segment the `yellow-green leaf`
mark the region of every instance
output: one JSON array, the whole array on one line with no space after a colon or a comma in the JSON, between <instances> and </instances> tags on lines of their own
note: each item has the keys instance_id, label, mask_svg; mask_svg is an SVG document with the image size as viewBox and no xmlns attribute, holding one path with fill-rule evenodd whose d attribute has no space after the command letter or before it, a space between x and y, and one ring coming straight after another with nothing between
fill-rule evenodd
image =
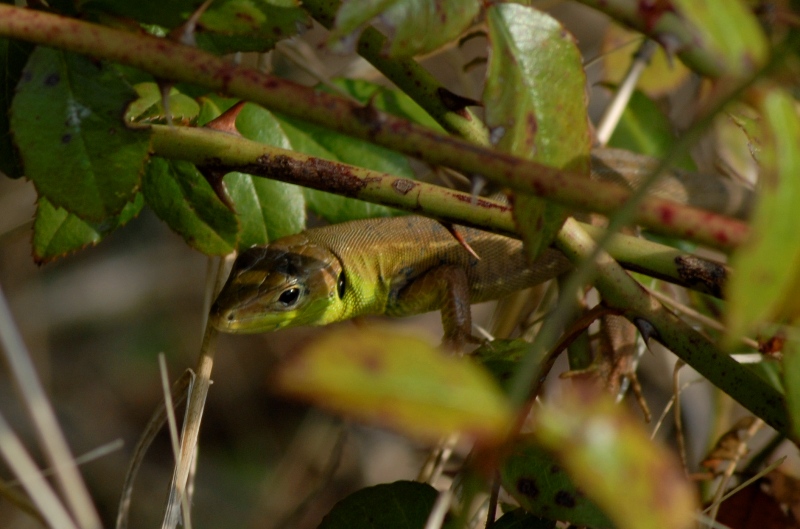
<instances>
[{"instance_id":1,"label":"yellow-green leaf","mask_svg":"<svg viewBox=\"0 0 800 529\"><path fill-rule=\"evenodd\" d=\"M752 73L767 61L768 49L767 40L756 18L748 7L740 0L674 0L673 5L680 16L687 20L687 28L693 30L695 45L683 52L688 55L697 55L692 49L700 50L706 56L715 57L715 67L723 74L735 76L745 76Z\"/></svg>"},{"instance_id":2,"label":"yellow-green leaf","mask_svg":"<svg viewBox=\"0 0 800 529\"><path fill-rule=\"evenodd\" d=\"M570 475L577 486L608 515L618 529L692 528L697 505L693 488L685 477L678 460L671 452L651 440L641 424L628 414L625 408L614 403L612 398L594 386L577 384L565 387L561 397L538 409L535 415L532 431L539 443L553 453Z\"/></svg>"},{"instance_id":3,"label":"yellow-green leaf","mask_svg":"<svg viewBox=\"0 0 800 529\"><path fill-rule=\"evenodd\" d=\"M513 416L510 405L490 375L470 360L448 356L422 339L380 327L362 328L348 327L332 331L309 345L279 368L275 386L281 392L362 421L389 427L416 439L434 441L445 435L460 432L481 442L490 444L501 441L507 432Z\"/></svg>"},{"instance_id":4,"label":"yellow-green leaf","mask_svg":"<svg viewBox=\"0 0 800 529\"><path fill-rule=\"evenodd\" d=\"M731 263L736 272L729 281L727 293L728 303L727 318L729 343L733 345L738 337L754 329L757 325L766 321L781 318L795 319L800 313L798 270L800 266L800 239L797 235L797 227L800 222L800 152L800 121L794 99L781 89L770 89L764 93L760 103L762 149L760 155L761 170L760 179L761 191L751 224L750 238L733 256Z\"/></svg>"}]
</instances>

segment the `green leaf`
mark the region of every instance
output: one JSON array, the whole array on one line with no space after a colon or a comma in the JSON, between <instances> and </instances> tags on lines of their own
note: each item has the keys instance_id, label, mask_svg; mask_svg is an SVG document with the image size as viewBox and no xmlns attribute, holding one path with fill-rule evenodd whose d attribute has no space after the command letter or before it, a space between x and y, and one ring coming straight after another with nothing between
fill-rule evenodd
<instances>
[{"instance_id":1,"label":"green leaf","mask_svg":"<svg viewBox=\"0 0 800 529\"><path fill-rule=\"evenodd\" d=\"M531 514L522 509L516 509L506 513L502 516L492 525L492 529L555 529L556 523L555 521L539 517Z\"/></svg>"},{"instance_id":2,"label":"green leaf","mask_svg":"<svg viewBox=\"0 0 800 529\"><path fill-rule=\"evenodd\" d=\"M791 438L796 439L800 438L800 335L793 329L792 334L786 342L783 349L783 387L785 388L787 405L793 435L790 435Z\"/></svg>"},{"instance_id":3,"label":"green leaf","mask_svg":"<svg viewBox=\"0 0 800 529\"><path fill-rule=\"evenodd\" d=\"M13 145L8 112L14 95L14 91L21 76L24 67L34 46L28 43L0 38L0 109L4 109L0 114L0 171L12 178L17 178L23 175L23 170L17 150Z\"/></svg>"},{"instance_id":4,"label":"green leaf","mask_svg":"<svg viewBox=\"0 0 800 529\"><path fill-rule=\"evenodd\" d=\"M428 484L409 481L398 481L390 484L382 484L362 489L350 495L336 504L333 508L323 519L317 529L424 529L426 521L436 501L438 494L436 490Z\"/></svg>"},{"instance_id":5,"label":"green leaf","mask_svg":"<svg viewBox=\"0 0 800 529\"><path fill-rule=\"evenodd\" d=\"M594 384L575 384L563 386L559 396L538 409L534 415L531 430L538 444L550 452L569 475L577 487L605 513L618 529L652 529L670 527L690 527L695 520L697 503L695 490L686 477L679 461L669 450L652 441L640 422L623 407L615 404L613 398ZM535 497L535 486L528 487L517 479L508 483L515 486L518 499L521 489L527 491L524 496ZM563 500L560 504L578 505L580 501L577 497Z\"/></svg>"},{"instance_id":6,"label":"green leaf","mask_svg":"<svg viewBox=\"0 0 800 529\"><path fill-rule=\"evenodd\" d=\"M658 46L643 71L636 85L641 92L654 99L671 94L690 79L691 71L665 51L664 47ZM604 80L614 85L621 83L634 58L632 53L633 49L628 47L634 42L643 40L642 34L615 23L607 24L602 40L601 57Z\"/></svg>"},{"instance_id":7,"label":"green leaf","mask_svg":"<svg viewBox=\"0 0 800 529\"><path fill-rule=\"evenodd\" d=\"M144 197L140 193L135 196L133 201L128 203L117 216L110 217L100 223L90 223L83 220L61 208L55 208L44 196L38 199L34 224L33 243L34 260L39 264L48 262L100 242L104 237L139 214L144 203Z\"/></svg>"},{"instance_id":8,"label":"green leaf","mask_svg":"<svg viewBox=\"0 0 800 529\"><path fill-rule=\"evenodd\" d=\"M800 177L800 151L796 148L800 141L800 122L793 97L781 90L773 88L764 94L760 104L762 128L761 172L760 177L761 190L751 222L751 231L748 240L736 252L730 261L735 272L727 283L727 297L729 301L726 313L729 345L735 343L739 337L766 321L781 318L796 319L800 314L800 285L796 271L800 266L800 242L796 228L800 220Z\"/></svg>"},{"instance_id":9,"label":"green leaf","mask_svg":"<svg viewBox=\"0 0 800 529\"><path fill-rule=\"evenodd\" d=\"M283 236L297 233L305 228L306 215L304 190L300 187L260 177L256 177L237 172L225 175L225 182L230 196L235 206L241 225L239 249L248 248L254 245L262 245ZM253 104L246 104L237 117L236 127L245 138L262 143L286 149L291 147L288 140L279 123L269 111Z\"/></svg>"},{"instance_id":10,"label":"green leaf","mask_svg":"<svg viewBox=\"0 0 800 529\"><path fill-rule=\"evenodd\" d=\"M725 74L742 77L752 73L766 62L768 55L768 43L759 23L749 7L740 0L705 0L701 2L694 0L675 0L672 4L679 15L686 20L686 28L693 30L694 36L693 49L701 49L715 58L715 69L720 70ZM692 56L691 49L684 52Z\"/></svg>"},{"instance_id":11,"label":"green leaf","mask_svg":"<svg viewBox=\"0 0 800 529\"><path fill-rule=\"evenodd\" d=\"M262 52L269 51L279 41L297 34L301 28L311 28L311 21L305 11L298 7L298 2L259 0L215 0L200 18L196 35L198 46L214 53L222 54L240 51Z\"/></svg>"},{"instance_id":12,"label":"green leaf","mask_svg":"<svg viewBox=\"0 0 800 529\"><path fill-rule=\"evenodd\" d=\"M520 364L521 359L530 350L530 343L522 339L494 340L483 345L473 352L472 356L489 371L506 392L510 391L511 384Z\"/></svg>"},{"instance_id":13,"label":"green leaf","mask_svg":"<svg viewBox=\"0 0 800 529\"><path fill-rule=\"evenodd\" d=\"M134 19L140 23L153 24L171 29L180 25L193 13L200 3L196 0L171 0L167 2L160 0L139 0L135 1L125 0L78 0L77 4L80 11L90 11L113 14Z\"/></svg>"},{"instance_id":14,"label":"green leaf","mask_svg":"<svg viewBox=\"0 0 800 529\"><path fill-rule=\"evenodd\" d=\"M143 191L147 203L160 218L169 225L171 229L183 236L189 245L208 255L224 255L236 249L239 226L235 215L218 198L206 180L193 165L187 162L167 160L153 157L143 180Z\"/></svg>"},{"instance_id":15,"label":"green leaf","mask_svg":"<svg viewBox=\"0 0 800 529\"><path fill-rule=\"evenodd\" d=\"M502 441L514 416L508 402L490 376L479 366L466 359L450 357L421 339L378 327L361 328L340 328L325 334L281 366L277 373L276 388L280 391L357 419L390 427L416 439L432 441L456 432L489 444Z\"/></svg>"},{"instance_id":16,"label":"green leaf","mask_svg":"<svg viewBox=\"0 0 800 529\"><path fill-rule=\"evenodd\" d=\"M334 47L344 50L351 50L361 31L369 24L374 22L383 33L387 35L387 49L382 51L391 57L409 57L430 52L453 40L469 27L481 8L481 3L475 0L344 0L337 13L333 30L329 41Z\"/></svg>"},{"instance_id":17,"label":"green leaf","mask_svg":"<svg viewBox=\"0 0 800 529\"><path fill-rule=\"evenodd\" d=\"M551 455L535 445L529 437L523 437L513 446L511 454L503 464L500 470L502 485L530 514L568 522L574 525L602 528L613 527L606 515L580 491L576 487L567 473Z\"/></svg>"},{"instance_id":18,"label":"green leaf","mask_svg":"<svg viewBox=\"0 0 800 529\"><path fill-rule=\"evenodd\" d=\"M377 109L444 133L443 128L419 105L404 92L375 84L365 80L342 78L331 79L331 84L363 104L368 104Z\"/></svg>"},{"instance_id":19,"label":"green leaf","mask_svg":"<svg viewBox=\"0 0 800 529\"><path fill-rule=\"evenodd\" d=\"M672 146L675 142L675 136L671 123L655 102L642 92L636 89L629 101L613 134L607 146L619 148L652 156L661 159L670 153ZM680 159L674 159L672 165L690 171L696 170L696 166L688 154L684 154Z\"/></svg>"},{"instance_id":20,"label":"green leaf","mask_svg":"<svg viewBox=\"0 0 800 529\"><path fill-rule=\"evenodd\" d=\"M33 181L40 196L46 197L48 201L86 220L98 222L117 214L132 200L140 185L140 178L148 157L149 133L127 129L122 119L127 105L137 94L110 68L82 56L43 47L39 47L32 53L11 108L11 123L23 161L27 177Z\"/></svg>"},{"instance_id":21,"label":"green leaf","mask_svg":"<svg viewBox=\"0 0 800 529\"><path fill-rule=\"evenodd\" d=\"M548 165L586 173L588 178L590 139L585 101L585 77L582 66L582 58L571 35L553 18L532 8L515 4L496 4L487 9L491 50L483 99L486 109L486 123L492 130L492 140L501 150ZM519 195L515 199L515 216L531 259L535 259L550 244L566 218L567 211L536 197Z\"/></svg>"},{"instance_id":22,"label":"green leaf","mask_svg":"<svg viewBox=\"0 0 800 529\"><path fill-rule=\"evenodd\" d=\"M136 121L140 123L167 123L167 118L161 92L157 84L153 82L138 83L134 88L140 97L129 105L125 117L126 121ZM170 91L168 102L172 122L183 125L188 125L196 120L200 111L200 105L193 99L181 93L174 86Z\"/></svg>"},{"instance_id":23,"label":"green leaf","mask_svg":"<svg viewBox=\"0 0 800 529\"><path fill-rule=\"evenodd\" d=\"M324 159L341 162L368 168L374 170L413 179L413 172L407 159L402 155L381 147L285 116L276 116L290 141L293 150ZM308 205L312 211L332 223L336 223L351 220L401 214L401 212L390 208L315 190L304 189Z\"/></svg>"}]
</instances>

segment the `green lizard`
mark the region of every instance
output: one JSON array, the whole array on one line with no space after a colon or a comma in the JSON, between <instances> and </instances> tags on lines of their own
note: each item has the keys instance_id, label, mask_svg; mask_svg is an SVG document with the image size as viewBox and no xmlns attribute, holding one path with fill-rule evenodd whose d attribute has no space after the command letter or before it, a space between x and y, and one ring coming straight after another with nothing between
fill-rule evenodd
<instances>
[{"instance_id":1,"label":"green lizard","mask_svg":"<svg viewBox=\"0 0 800 529\"><path fill-rule=\"evenodd\" d=\"M470 336L470 304L499 298L518 290L546 281L569 269L570 263L559 253L550 249L532 265L527 264L520 241L460 226L458 231L482 259L476 259L437 221L417 216L402 217L354 221L311 230L244 251L235 261L231 275L211 310L210 321L220 331L236 333L256 333L303 325L323 325L365 315L405 316L441 309L446 343L457 346ZM656 194L704 208L743 217L749 212L752 198L748 193L721 179L674 170L653 189ZM647 172L654 162L650 159L622 151L604 150L593 152L592 177L603 180L628 182L631 186Z\"/></svg>"},{"instance_id":2,"label":"green lizard","mask_svg":"<svg viewBox=\"0 0 800 529\"><path fill-rule=\"evenodd\" d=\"M475 259L438 221L418 216L353 221L311 230L277 240L265 247L255 247L245 251L236 259L229 279L212 308L211 323L222 332L255 333L302 325L323 325L365 315L405 316L441 309L446 343L456 347L469 337L470 329L470 304L495 299L552 278L569 269L570 263L559 253L550 249L532 266L527 265L520 241L470 228L458 227L459 233L482 259Z\"/></svg>"}]
</instances>

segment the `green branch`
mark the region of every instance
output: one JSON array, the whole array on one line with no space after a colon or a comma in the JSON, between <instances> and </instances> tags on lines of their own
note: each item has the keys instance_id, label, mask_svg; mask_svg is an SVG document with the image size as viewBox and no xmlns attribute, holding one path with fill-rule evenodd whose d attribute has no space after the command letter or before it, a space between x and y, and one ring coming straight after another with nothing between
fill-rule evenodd
<instances>
[{"instance_id":1,"label":"green branch","mask_svg":"<svg viewBox=\"0 0 800 529\"><path fill-rule=\"evenodd\" d=\"M721 351L706 338L666 309L652 297L614 261L608 253L602 252L596 261L594 285L610 307L622 310L627 318L633 321L637 319L645 320L655 328L654 339L660 342L711 382L778 431L784 434L790 434L785 399L782 395L754 372ZM570 218L557 239L557 247L574 262L580 262L591 257L596 243Z\"/></svg>"},{"instance_id":2,"label":"green branch","mask_svg":"<svg viewBox=\"0 0 800 529\"><path fill-rule=\"evenodd\" d=\"M136 67L164 79L193 83L263 105L268 108L369 141L437 165L444 165L464 172L481 174L510 188L540 196L574 209L611 215L628 200L632 193L623 187L598 183L566 171L561 171L473 144L467 141L436 133L406 121L354 103L344 98L320 92L243 67L232 65L219 57L165 39L129 33L59 16L0 4L0 35L61 48L66 50ZM637 207L634 221L656 232L693 240L720 249L729 250L740 244L749 232L746 223L655 197L648 197Z\"/></svg>"},{"instance_id":3,"label":"green branch","mask_svg":"<svg viewBox=\"0 0 800 529\"><path fill-rule=\"evenodd\" d=\"M356 45L357 52L417 103L448 131L477 145L490 146L488 128L475 114L458 104L458 99L413 58L391 58L381 53L388 39L381 33L369 25L362 33ZM335 16L340 3L338 0L304 0L303 7L321 24L328 29L332 29Z\"/></svg>"},{"instance_id":4,"label":"green branch","mask_svg":"<svg viewBox=\"0 0 800 529\"><path fill-rule=\"evenodd\" d=\"M187 160L201 167L221 173L236 171L330 192L396 208L445 221L477 228L512 237L518 236L510 208L501 203L472 196L462 192L341 163L328 161L208 129L154 125L152 129L152 148L155 155L174 159ZM721 265L666 246L635 237L615 235L607 246L609 252L631 269L697 290L719 296L727 272ZM599 238L605 232L601 229L583 225L594 237Z\"/></svg>"}]
</instances>

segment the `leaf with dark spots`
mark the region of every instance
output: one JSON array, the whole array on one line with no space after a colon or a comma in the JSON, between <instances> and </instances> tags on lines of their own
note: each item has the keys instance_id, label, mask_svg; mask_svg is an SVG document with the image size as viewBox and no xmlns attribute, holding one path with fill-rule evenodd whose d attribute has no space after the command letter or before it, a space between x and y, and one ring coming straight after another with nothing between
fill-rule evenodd
<instances>
[{"instance_id":1,"label":"leaf with dark spots","mask_svg":"<svg viewBox=\"0 0 800 529\"><path fill-rule=\"evenodd\" d=\"M319 406L365 422L392 428L414 439L433 441L456 432L490 446L504 439L513 417L507 401L500 390L482 368L466 359L445 356L436 348L421 339L378 327L353 328L342 327L324 335L287 360L277 371L274 388L280 393L314 403Z\"/></svg>"},{"instance_id":2,"label":"leaf with dark spots","mask_svg":"<svg viewBox=\"0 0 800 529\"><path fill-rule=\"evenodd\" d=\"M507 512L502 516L492 525L492 529L555 529L556 525L556 521L550 519L537 517L520 508Z\"/></svg>"},{"instance_id":3,"label":"leaf with dark spots","mask_svg":"<svg viewBox=\"0 0 800 529\"><path fill-rule=\"evenodd\" d=\"M503 464L500 471L502 485L520 504L528 512L534 515L590 527L603 528L612 526L611 522L596 506L577 490L568 474L558 466L552 456L532 443L531 437L524 436L513 445L511 454Z\"/></svg>"},{"instance_id":4,"label":"leaf with dark spots","mask_svg":"<svg viewBox=\"0 0 800 529\"><path fill-rule=\"evenodd\" d=\"M82 56L39 46L32 54L26 68L32 81L21 85L11 107L11 123L27 176L33 181L40 196L46 197L50 203L91 222L100 222L119 213L134 197L140 185L141 175L148 157L149 133L145 131L128 129L123 122L124 109L137 95L118 75L116 71L102 64L96 64Z\"/></svg>"},{"instance_id":5,"label":"leaf with dark spots","mask_svg":"<svg viewBox=\"0 0 800 529\"><path fill-rule=\"evenodd\" d=\"M57 71L46 76L44 80L44 85L48 87L52 87L57 85L59 83L60 79L60 75Z\"/></svg>"},{"instance_id":6,"label":"leaf with dark spots","mask_svg":"<svg viewBox=\"0 0 800 529\"><path fill-rule=\"evenodd\" d=\"M556 486L551 497L555 504L570 511L566 506L573 505L576 510L590 500L602 509L618 529L638 529L644 527L690 527L696 516L696 494L694 486L689 482L678 459L668 449L653 442L639 420L634 418L626 408L616 405L613 398L596 385L575 381L572 385L565 386L557 397L537 409L530 427L536 442L551 452L571 479L580 489L570 486Z\"/></svg>"}]
</instances>

